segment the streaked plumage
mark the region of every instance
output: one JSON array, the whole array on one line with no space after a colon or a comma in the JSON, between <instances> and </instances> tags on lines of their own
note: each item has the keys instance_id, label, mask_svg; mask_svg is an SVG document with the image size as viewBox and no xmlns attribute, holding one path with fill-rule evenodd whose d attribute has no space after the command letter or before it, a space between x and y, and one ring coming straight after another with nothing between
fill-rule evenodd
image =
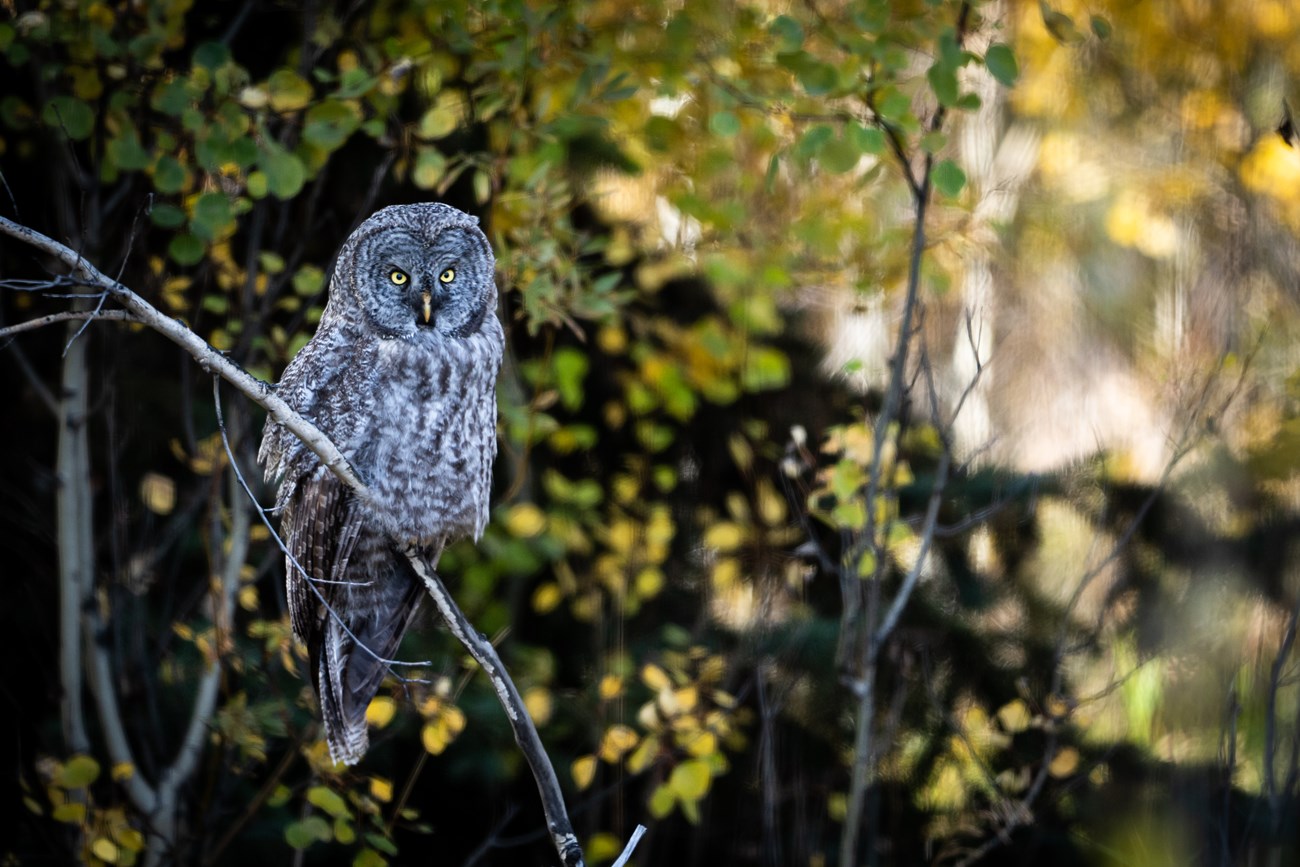
<instances>
[{"instance_id":1,"label":"streaked plumage","mask_svg":"<svg viewBox=\"0 0 1300 867\"><path fill-rule=\"evenodd\" d=\"M416 541L434 565L448 541L481 533L487 521L492 464L496 450L495 384L505 341L495 308L494 255L475 218L443 204L386 207L365 221L343 245L334 268L329 299L316 334L287 367L276 392L335 441L369 487L374 500L361 502L288 430L268 419L259 456L269 480L278 480L282 535L292 556L315 581L325 605L294 566L287 561L287 593L294 632L308 645L330 753L338 762L356 763L368 747L365 712L388 668L380 659L392 659L425 591L402 554L402 545ZM357 647L348 630L372 652Z\"/></svg>"}]
</instances>

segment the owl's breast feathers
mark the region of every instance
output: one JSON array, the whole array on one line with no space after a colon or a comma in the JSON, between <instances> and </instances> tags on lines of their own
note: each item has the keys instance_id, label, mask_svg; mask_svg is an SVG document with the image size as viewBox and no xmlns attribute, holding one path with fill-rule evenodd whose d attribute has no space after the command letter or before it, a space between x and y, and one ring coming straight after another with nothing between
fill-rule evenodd
<instances>
[{"instance_id":1,"label":"owl's breast feathers","mask_svg":"<svg viewBox=\"0 0 1300 867\"><path fill-rule=\"evenodd\" d=\"M448 339L433 332L421 331L408 340L380 340L376 364L383 373L376 382L373 410L376 421L371 437L359 451L373 491L375 514L389 533L401 539L414 539L424 543L480 534L487 523L492 464L497 450L495 384L501 361L503 338L499 321L491 315L478 332L464 339Z\"/></svg>"}]
</instances>

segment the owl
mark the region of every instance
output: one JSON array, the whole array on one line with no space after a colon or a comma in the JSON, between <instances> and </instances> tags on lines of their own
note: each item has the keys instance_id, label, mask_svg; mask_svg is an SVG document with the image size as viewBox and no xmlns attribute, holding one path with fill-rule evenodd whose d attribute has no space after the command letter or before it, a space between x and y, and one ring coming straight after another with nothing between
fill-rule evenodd
<instances>
[{"instance_id":1,"label":"owl","mask_svg":"<svg viewBox=\"0 0 1300 867\"><path fill-rule=\"evenodd\" d=\"M287 596L293 630L308 648L329 750L335 761L354 765L367 750L366 712L425 593L402 551L414 543L434 567L446 543L464 536L478 538L487 522L492 464L496 453L496 382L505 342L496 311L493 253L475 218L444 204L430 203L383 208L361 224L343 244L334 267L327 304L315 335L293 359L276 388L277 393L334 441L367 485L371 495L364 500L336 478L296 436L269 418L258 455L269 481L279 484L276 505L287 550Z\"/></svg>"}]
</instances>

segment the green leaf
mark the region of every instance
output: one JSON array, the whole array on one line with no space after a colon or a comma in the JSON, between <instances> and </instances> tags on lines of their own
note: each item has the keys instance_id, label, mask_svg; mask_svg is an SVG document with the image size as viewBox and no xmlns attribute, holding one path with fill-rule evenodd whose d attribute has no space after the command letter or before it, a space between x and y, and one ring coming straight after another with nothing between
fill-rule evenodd
<instances>
[{"instance_id":1,"label":"green leaf","mask_svg":"<svg viewBox=\"0 0 1300 867\"><path fill-rule=\"evenodd\" d=\"M292 280L292 285L296 294L306 297L314 296L324 287L324 274L321 269L313 265L303 265L295 274Z\"/></svg>"},{"instance_id":2,"label":"green leaf","mask_svg":"<svg viewBox=\"0 0 1300 867\"><path fill-rule=\"evenodd\" d=\"M963 170L951 160L943 160L936 164L932 172L931 178L935 188L942 194L949 197L954 197L960 193L966 182L966 176Z\"/></svg>"},{"instance_id":3,"label":"green leaf","mask_svg":"<svg viewBox=\"0 0 1300 867\"><path fill-rule=\"evenodd\" d=\"M42 116L45 123L52 128L62 130L70 139L79 140L87 138L93 130L94 120L94 113L86 103L69 96L57 96L47 101Z\"/></svg>"},{"instance_id":4,"label":"green leaf","mask_svg":"<svg viewBox=\"0 0 1300 867\"><path fill-rule=\"evenodd\" d=\"M448 161L439 151L432 147L419 147L414 168L412 172L412 180L416 186L425 189L433 189L445 176Z\"/></svg>"},{"instance_id":5,"label":"green leaf","mask_svg":"<svg viewBox=\"0 0 1300 867\"><path fill-rule=\"evenodd\" d=\"M180 192L184 187L188 179L188 172L177 159L169 155L162 155L155 166L153 180L155 189L160 193L167 194Z\"/></svg>"},{"instance_id":6,"label":"green leaf","mask_svg":"<svg viewBox=\"0 0 1300 867\"><path fill-rule=\"evenodd\" d=\"M150 161L150 156L141 144L138 134L134 128L127 127L107 143L107 155L117 168L123 170L140 170L146 168Z\"/></svg>"},{"instance_id":7,"label":"green leaf","mask_svg":"<svg viewBox=\"0 0 1300 867\"><path fill-rule=\"evenodd\" d=\"M583 380L589 370L589 362L587 356L579 350L569 347L563 347L554 352L553 363L556 385L562 403L567 409L576 410L581 406L583 397Z\"/></svg>"},{"instance_id":8,"label":"green leaf","mask_svg":"<svg viewBox=\"0 0 1300 867\"><path fill-rule=\"evenodd\" d=\"M313 106L306 113L302 139L325 150L334 150L341 146L358 127L361 119L356 110L345 103L330 99Z\"/></svg>"},{"instance_id":9,"label":"green leaf","mask_svg":"<svg viewBox=\"0 0 1300 867\"><path fill-rule=\"evenodd\" d=\"M193 265L202 259L205 249L201 240L191 234L184 233L174 236L168 246L168 253L172 260L183 266Z\"/></svg>"},{"instance_id":10,"label":"green leaf","mask_svg":"<svg viewBox=\"0 0 1300 867\"><path fill-rule=\"evenodd\" d=\"M195 203L191 223L191 230L199 237L209 242L215 241L222 232L229 227L233 219L232 208L229 200L223 193L209 192L201 195Z\"/></svg>"},{"instance_id":11,"label":"green leaf","mask_svg":"<svg viewBox=\"0 0 1300 867\"><path fill-rule=\"evenodd\" d=\"M710 116L709 127L712 132L720 136L729 137L736 135L741 127L739 119L732 111L719 111Z\"/></svg>"},{"instance_id":12,"label":"green leaf","mask_svg":"<svg viewBox=\"0 0 1300 867\"><path fill-rule=\"evenodd\" d=\"M193 57L194 64L209 70L215 70L230 60L231 55L229 49L220 42L205 42L196 47Z\"/></svg>"},{"instance_id":13,"label":"green leaf","mask_svg":"<svg viewBox=\"0 0 1300 867\"><path fill-rule=\"evenodd\" d=\"M845 138L837 138L828 142L821 150L817 158L820 165L827 171L833 174L842 174L848 172L856 166L861 156L861 151Z\"/></svg>"},{"instance_id":14,"label":"green leaf","mask_svg":"<svg viewBox=\"0 0 1300 867\"><path fill-rule=\"evenodd\" d=\"M818 155L822 149L834 136L834 131L828 125L817 125L807 130L800 138L795 148L796 154L805 159L812 158Z\"/></svg>"},{"instance_id":15,"label":"green leaf","mask_svg":"<svg viewBox=\"0 0 1300 867\"><path fill-rule=\"evenodd\" d=\"M351 812L345 800L337 793L325 786L319 785L311 787L308 791L307 796L308 802L319 808L326 813L333 817L350 816Z\"/></svg>"},{"instance_id":16,"label":"green leaf","mask_svg":"<svg viewBox=\"0 0 1300 867\"><path fill-rule=\"evenodd\" d=\"M311 84L291 69L279 69L271 75L267 82L270 106L276 112L284 113L299 110L307 106L312 100L314 93Z\"/></svg>"},{"instance_id":17,"label":"green leaf","mask_svg":"<svg viewBox=\"0 0 1300 867\"><path fill-rule=\"evenodd\" d=\"M703 761L699 759L693 759L681 763L674 768L669 778L668 785L681 801L699 801L708 791L711 779L709 766Z\"/></svg>"},{"instance_id":18,"label":"green leaf","mask_svg":"<svg viewBox=\"0 0 1300 867\"><path fill-rule=\"evenodd\" d=\"M385 854L394 856L398 854L398 850L395 844L391 840L384 836L374 833L367 833L365 836L366 842L375 849Z\"/></svg>"},{"instance_id":19,"label":"green leaf","mask_svg":"<svg viewBox=\"0 0 1300 867\"><path fill-rule=\"evenodd\" d=\"M162 228L177 228L185 223L185 214L182 209L173 205L164 203L157 203L153 206L150 216L153 223Z\"/></svg>"},{"instance_id":20,"label":"green leaf","mask_svg":"<svg viewBox=\"0 0 1300 867\"><path fill-rule=\"evenodd\" d=\"M270 194L281 199L288 199L298 194L301 190L306 178L305 167L299 158L277 146L269 146L262 151L259 162L267 178L267 188Z\"/></svg>"},{"instance_id":21,"label":"green leaf","mask_svg":"<svg viewBox=\"0 0 1300 867\"><path fill-rule=\"evenodd\" d=\"M1063 43L1073 43L1079 41L1081 38L1070 16L1055 9L1044 0L1039 0L1040 13L1046 28L1057 41Z\"/></svg>"},{"instance_id":22,"label":"green leaf","mask_svg":"<svg viewBox=\"0 0 1300 867\"><path fill-rule=\"evenodd\" d=\"M887 87L882 89L876 104L877 111L884 120L896 123L902 124L910 113L911 109L911 101L907 95L892 87Z\"/></svg>"},{"instance_id":23,"label":"green leaf","mask_svg":"<svg viewBox=\"0 0 1300 867\"><path fill-rule=\"evenodd\" d=\"M804 29L798 21L787 15L779 15L769 26L769 33L779 41L778 51L791 52L799 49L803 44L805 37Z\"/></svg>"},{"instance_id":24,"label":"green leaf","mask_svg":"<svg viewBox=\"0 0 1300 867\"><path fill-rule=\"evenodd\" d=\"M754 346L746 353L742 375L742 384L747 391L760 391L785 386L790 380L790 363L788 357L780 350L767 346Z\"/></svg>"},{"instance_id":25,"label":"green leaf","mask_svg":"<svg viewBox=\"0 0 1300 867\"><path fill-rule=\"evenodd\" d=\"M373 87L377 79L360 66L349 70L342 74L335 96L342 99L352 98L363 95Z\"/></svg>"},{"instance_id":26,"label":"green leaf","mask_svg":"<svg viewBox=\"0 0 1300 867\"><path fill-rule=\"evenodd\" d=\"M268 194L269 188L269 183L267 175L261 171L252 171L247 178L247 190L250 196L255 199L259 199L263 198Z\"/></svg>"},{"instance_id":27,"label":"green leaf","mask_svg":"<svg viewBox=\"0 0 1300 867\"><path fill-rule=\"evenodd\" d=\"M151 98L151 106L156 110L173 117L180 117L191 105L193 99L188 87L188 79L181 77L168 81L155 89Z\"/></svg>"},{"instance_id":28,"label":"green leaf","mask_svg":"<svg viewBox=\"0 0 1300 867\"><path fill-rule=\"evenodd\" d=\"M229 301L226 297L216 294L210 294L204 296L201 303L202 308L207 311L217 315L223 315L227 313L229 309Z\"/></svg>"},{"instance_id":29,"label":"green leaf","mask_svg":"<svg viewBox=\"0 0 1300 867\"><path fill-rule=\"evenodd\" d=\"M805 90L811 96L820 96L828 94L839 86L839 74L835 67L825 63L814 62L799 73L799 79Z\"/></svg>"},{"instance_id":30,"label":"green leaf","mask_svg":"<svg viewBox=\"0 0 1300 867\"><path fill-rule=\"evenodd\" d=\"M371 848L367 848L359 851L352 863L352 867L385 867L388 863L384 857Z\"/></svg>"},{"instance_id":31,"label":"green leaf","mask_svg":"<svg viewBox=\"0 0 1300 867\"><path fill-rule=\"evenodd\" d=\"M58 784L67 789L85 788L95 781L99 776L101 770L98 761L91 756L82 754L74 756L63 765L58 774Z\"/></svg>"},{"instance_id":32,"label":"green leaf","mask_svg":"<svg viewBox=\"0 0 1300 867\"><path fill-rule=\"evenodd\" d=\"M294 849L305 849L313 843L319 841L328 841L332 839L332 830L328 822L322 816L314 815L301 820L293 822L286 826L284 834L287 843Z\"/></svg>"},{"instance_id":33,"label":"green leaf","mask_svg":"<svg viewBox=\"0 0 1300 867\"><path fill-rule=\"evenodd\" d=\"M878 155L884 152L886 144L884 133L880 129L873 127L866 127L860 124L852 123L848 127L845 134L848 139L860 152Z\"/></svg>"},{"instance_id":34,"label":"green leaf","mask_svg":"<svg viewBox=\"0 0 1300 867\"><path fill-rule=\"evenodd\" d=\"M665 817L671 812L676 801L675 792L668 784L658 786L652 795L648 807L650 812L653 817L661 819Z\"/></svg>"},{"instance_id":35,"label":"green leaf","mask_svg":"<svg viewBox=\"0 0 1300 867\"><path fill-rule=\"evenodd\" d=\"M463 115L463 101L461 95L454 91L444 91L439 94L435 103L422 117L417 129L417 136L429 140L435 140L445 137L457 129Z\"/></svg>"},{"instance_id":36,"label":"green leaf","mask_svg":"<svg viewBox=\"0 0 1300 867\"><path fill-rule=\"evenodd\" d=\"M1004 44L998 43L990 46L985 57L985 63L991 75L1006 87L1013 87L1020 73L1015 56L1010 47Z\"/></svg>"},{"instance_id":37,"label":"green leaf","mask_svg":"<svg viewBox=\"0 0 1300 867\"><path fill-rule=\"evenodd\" d=\"M927 153L937 153L945 147L949 140L947 134L939 131L935 131L924 134L919 143L922 150Z\"/></svg>"},{"instance_id":38,"label":"green leaf","mask_svg":"<svg viewBox=\"0 0 1300 867\"><path fill-rule=\"evenodd\" d=\"M936 63L930 67L927 73L927 79L942 106L951 106L957 101L959 94L958 83L954 68L944 64Z\"/></svg>"},{"instance_id":39,"label":"green leaf","mask_svg":"<svg viewBox=\"0 0 1300 867\"><path fill-rule=\"evenodd\" d=\"M780 167L780 152L775 152L770 158L765 177L765 191L770 194L775 190L775 183Z\"/></svg>"}]
</instances>

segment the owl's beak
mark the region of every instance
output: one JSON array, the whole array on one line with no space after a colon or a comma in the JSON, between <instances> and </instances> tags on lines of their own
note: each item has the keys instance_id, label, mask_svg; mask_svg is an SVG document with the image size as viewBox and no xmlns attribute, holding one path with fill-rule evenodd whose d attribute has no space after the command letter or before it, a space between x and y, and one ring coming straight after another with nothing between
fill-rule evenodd
<instances>
[{"instance_id":1,"label":"owl's beak","mask_svg":"<svg viewBox=\"0 0 1300 867\"><path fill-rule=\"evenodd\" d=\"M425 324L429 324L432 314L432 299L430 291L421 292L423 319Z\"/></svg>"}]
</instances>

